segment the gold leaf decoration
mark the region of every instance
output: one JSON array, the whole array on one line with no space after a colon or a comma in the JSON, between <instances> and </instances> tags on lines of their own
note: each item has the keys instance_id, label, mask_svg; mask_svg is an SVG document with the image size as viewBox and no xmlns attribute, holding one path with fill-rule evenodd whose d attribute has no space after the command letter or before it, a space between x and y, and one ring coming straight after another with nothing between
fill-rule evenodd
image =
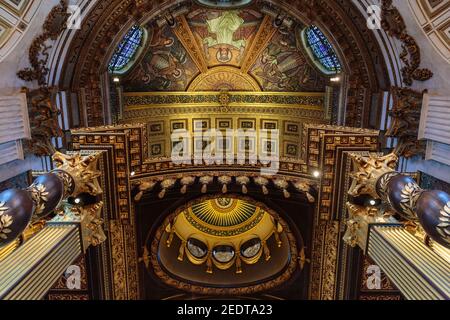
<instances>
[{"instance_id":1,"label":"gold leaf decoration","mask_svg":"<svg viewBox=\"0 0 450 320\"><path fill-rule=\"evenodd\" d=\"M448 202L440 212L440 216L439 221L441 222L436 228L436 229L440 235L444 238L446 242L450 243L450 202Z\"/></svg>"},{"instance_id":2,"label":"gold leaf decoration","mask_svg":"<svg viewBox=\"0 0 450 320\"><path fill-rule=\"evenodd\" d=\"M416 203L422 191L422 189L416 184L412 183L409 183L402 189L401 193L401 197L400 206L401 207L404 214L406 215L405 218L409 220L417 220L417 216L414 210L415 206Z\"/></svg>"},{"instance_id":3,"label":"gold leaf decoration","mask_svg":"<svg viewBox=\"0 0 450 320\"><path fill-rule=\"evenodd\" d=\"M8 215L4 214L9 208L5 207L5 202L1 202L0 205L0 239L6 240L8 237L7 235L12 232L9 228L12 225L13 221L12 217Z\"/></svg>"}]
</instances>

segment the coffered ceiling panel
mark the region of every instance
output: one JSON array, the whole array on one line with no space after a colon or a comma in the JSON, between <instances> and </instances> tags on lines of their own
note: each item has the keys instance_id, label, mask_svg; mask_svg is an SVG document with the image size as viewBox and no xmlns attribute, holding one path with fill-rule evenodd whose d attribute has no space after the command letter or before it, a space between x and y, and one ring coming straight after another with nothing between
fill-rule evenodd
<instances>
[{"instance_id":1,"label":"coffered ceiling panel","mask_svg":"<svg viewBox=\"0 0 450 320\"><path fill-rule=\"evenodd\" d=\"M437 51L446 61L450 63L450 0L409 0L410 6L420 26Z\"/></svg>"}]
</instances>

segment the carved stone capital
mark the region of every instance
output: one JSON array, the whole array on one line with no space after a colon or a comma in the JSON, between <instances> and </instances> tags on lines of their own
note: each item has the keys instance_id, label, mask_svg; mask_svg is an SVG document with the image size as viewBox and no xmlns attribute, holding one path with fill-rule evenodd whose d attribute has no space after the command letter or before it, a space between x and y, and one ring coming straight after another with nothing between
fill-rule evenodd
<instances>
[{"instance_id":1,"label":"carved stone capital","mask_svg":"<svg viewBox=\"0 0 450 320\"><path fill-rule=\"evenodd\" d=\"M82 157L79 153L72 155L67 155L57 152L52 156L56 166L56 173L63 172L70 175L73 181L73 189L69 186L65 186L66 190L74 189L71 194L65 196L76 196L83 193L88 193L94 196L96 196L103 193L98 180L102 173L97 169L98 165L98 161L100 157L100 153L93 155ZM65 185L69 181L64 181ZM62 173L58 175L65 176Z\"/></svg>"},{"instance_id":2,"label":"carved stone capital","mask_svg":"<svg viewBox=\"0 0 450 320\"><path fill-rule=\"evenodd\" d=\"M390 154L382 157L372 156L366 157L355 154L350 154L350 156L353 160L355 171L350 175L353 179L351 187L348 194L354 197L362 195L369 195L376 199L381 199L376 189L378 180L387 173L396 171L394 171L398 161L398 157L394 154Z\"/></svg>"}]
</instances>

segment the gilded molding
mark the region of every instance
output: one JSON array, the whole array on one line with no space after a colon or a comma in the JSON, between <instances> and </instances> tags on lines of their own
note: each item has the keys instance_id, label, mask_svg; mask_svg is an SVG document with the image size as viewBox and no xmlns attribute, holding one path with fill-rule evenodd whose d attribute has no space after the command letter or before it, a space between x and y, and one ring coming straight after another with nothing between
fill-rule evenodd
<instances>
[{"instance_id":1,"label":"gilded molding","mask_svg":"<svg viewBox=\"0 0 450 320\"><path fill-rule=\"evenodd\" d=\"M275 34L277 30L273 25L272 19L270 16L266 15L263 20L257 33L250 47L247 51L246 55L244 59L240 70L244 73L248 73L260 55L266 47Z\"/></svg>"},{"instance_id":2,"label":"gilded molding","mask_svg":"<svg viewBox=\"0 0 450 320\"><path fill-rule=\"evenodd\" d=\"M221 90L244 91L255 92L262 91L257 81L248 74L237 68L228 66L219 66L210 69L196 77L189 86L187 91L190 92L221 91ZM223 88L224 85L228 87Z\"/></svg>"},{"instance_id":3,"label":"gilded molding","mask_svg":"<svg viewBox=\"0 0 450 320\"><path fill-rule=\"evenodd\" d=\"M187 21L184 15L175 18L176 24L174 28L172 29L175 34L183 45L188 53L191 57L201 72L204 73L208 71L208 67L204 58L202 51L197 42Z\"/></svg>"}]
</instances>

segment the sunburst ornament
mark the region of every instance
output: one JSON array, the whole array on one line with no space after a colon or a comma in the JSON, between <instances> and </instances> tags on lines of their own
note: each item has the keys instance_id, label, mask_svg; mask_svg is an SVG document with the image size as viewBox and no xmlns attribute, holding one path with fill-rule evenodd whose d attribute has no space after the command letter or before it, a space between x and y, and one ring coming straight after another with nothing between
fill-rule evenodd
<instances>
[{"instance_id":1,"label":"sunburst ornament","mask_svg":"<svg viewBox=\"0 0 450 320\"><path fill-rule=\"evenodd\" d=\"M245 232L250 229L262 219L264 212L255 206L245 201L231 198L221 197L214 199L208 200L197 204L185 211L186 218L193 226L201 231L209 234L222 236L233 235Z\"/></svg>"}]
</instances>

